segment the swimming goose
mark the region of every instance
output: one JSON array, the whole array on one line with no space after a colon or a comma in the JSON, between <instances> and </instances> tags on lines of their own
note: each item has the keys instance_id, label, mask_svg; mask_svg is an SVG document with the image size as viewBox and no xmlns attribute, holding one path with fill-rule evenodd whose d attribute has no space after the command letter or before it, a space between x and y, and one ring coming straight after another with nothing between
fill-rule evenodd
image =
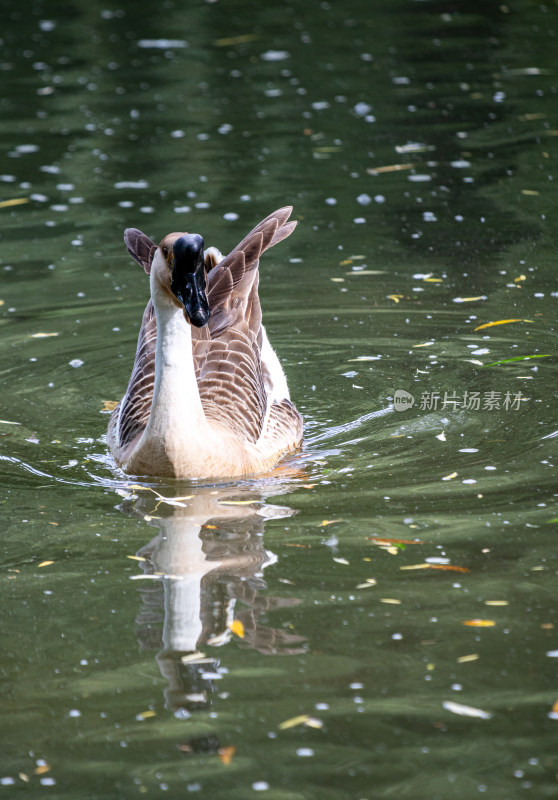
<instances>
[{"instance_id":1,"label":"swimming goose","mask_svg":"<svg viewBox=\"0 0 558 800\"><path fill-rule=\"evenodd\" d=\"M293 207L282 208L265 218L225 257L213 246L204 251L204 240L197 234L169 233L158 246L138 229L126 229L124 238L128 251L150 277L151 298L143 315L134 365L126 393L110 417L107 442L116 464L128 474L178 478L215 478L251 475L269 471L283 454L298 447L302 439L302 418L290 400L285 374L262 326L258 286L259 258L264 251L290 235L297 223L288 221Z\"/></svg>"}]
</instances>

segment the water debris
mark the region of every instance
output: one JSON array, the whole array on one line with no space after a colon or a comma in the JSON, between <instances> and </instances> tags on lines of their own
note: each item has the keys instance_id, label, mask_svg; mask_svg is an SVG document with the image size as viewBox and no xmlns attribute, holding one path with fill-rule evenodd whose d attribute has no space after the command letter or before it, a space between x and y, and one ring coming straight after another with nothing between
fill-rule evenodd
<instances>
[{"instance_id":1,"label":"water debris","mask_svg":"<svg viewBox=\"0 0 558 800\"><path fill-rule=\"evenodd\" d=\"M445 433L443 430L440 434L436 435L436 438L441 441L444 442L447 440L446 437Z\"/></svg>"},{"instance_id":2,"label":"water debris","mask_svg":"<svg viewBox=\"0 0 558 800\"><path fill-rule=\"evenodd\" d=\"M460 663L467 663L479 660L480 656L478 654L474 653L475 654L468 654L457 658L457 662Z\"/></svg>"},{"instance_id":3,"label":"water debris","mask_svg":"<svg viewBox=\"0 0 558 800\"><path fill-rule=\"evenodd\" d=\"M394 146L395 151L400 154L425 152L435 150L435 146L422 143L414 142L409 142L403 145Z\"/></svg>"},{"instance_id":4,"label":"water debris","mask_svg":"<svg viewBox=\"0 0 558 800\"><path fill-rule=\"evenodd\" d=\"M170 49L187 48L189 45L186 40L161 38L159 39L140 39L137 43L138 47L145 49Z\"/></svg>"},{"instance_id":5,"label":"water debris","mask_svg":"<svg viewBox=\"0 0 558 800\"><path fill-rule=\"evenodd\" d=\"M368 580L367 578L365 583L358 584L356 587L358 589L370 588L377 585L377 581L373 578L369 578Z\"/></svg>"},{"instance_id":6,"label":"water debris","mask_svg":"<svg viewBox=\"0 0 558 800\"><path fill-rule=\"evenodd\" d=\"M413 345L413 349L431 346L435 344L435 342L433 341L430 341L420 344Z\"/></svg>"},{"instance_id":7,"label":"water debris","mask_svg":"<svg viewBox=\"0 0 558 800\"><path fill-rule=\"evenodd\" d=\"M146 562L147 560L146 558L135 555L128 555L127 558L133 560L140 562Z\"/></svg>"},{"instance_id":8,"label":"water debris","mask_svg":"<svg viewBox=\"0 0 558 800\"><path fill-rule=\"evenodd\" d=\"M2 420L0 420L0 424L15 425L21 425L22 423L14 421Z\"/></svg>"},{"instance_id":9,"label":"water debris","mask_svg":"<svg viewBox=\"0 0 558 800\"><path fill-rule=\"evenodd\" d=\"M444 709L458 715L482 719L492 719L492 714L482 709L476 708L471 706L453 702L454 701L444 701L442 705Z\"/></svg>"},{"instance_id":10,"label":"water debris","mask_svg":"<svg viewBox=\"0 0 558 800\"><path fill-rule=\"evenodd\" d=\"M522 195L531 196L539 196L540 192L535 190L523 189L519 191Z\"/></svg>"},{"instance_id":11,"label":"water debris","mask_svg":"<svg viewBox=\"0 0 558 800\"><path fill-rule=\"evenodd\" d=\"M497 624L494 620L484 619L472 619L468 620L464 620L462 624L469 627L493 627Z\"/></svg>"},{"instance_id":12,"label":"water debris","mask_svg":"<svg viewBox=\"0 0 558 800\"><path fill-rule=\"evenodd\" d=\"M509 605L509 601L505 600L487 600L483 602L485 605L490 606L496 607L501 606L507 606Z\"/></svg>"},{"instance_id":13,"label":"water debris","mask_svg":"<svg viewBox=\"0 0 558 800\"><path fill-rule=\"evenodd\" d=\"M245 34L231 37L226 37L218 39L214 42L215 45L220 47L224 46L228 46L256 41L260 38L258 34Z\"/></svg>"},{"instance_id":14,"label":"water debris","mask_svg":"<svg viewBox=\"0 0 558 800\"><path fill-rule=\"evenodd\" d=\"M485 367L489 367L509 363L529 360L537 358L541 358L552 357L552 354L536 354L532 355L524 356L519 356L490 363L482 365Z\"/></svg>"},{"instance_id":15,"label":"water debris","mask_svg":"<svg viewBox=\"0 0 558 800\"><path fill-rule=\"evenodd\" d=\"M180 660L184 664L193 662L198 663L212 662L215 659L207 659L206 654L200 651L195 652L187 655L182 656Z\"/></svg>"},{"instance_id":16,"label":"water debris","mask_svg":"<svg viewBox=\"0 0 558 800\"><path fill-rule=\"evenodd\" d=\"M148 573L144 573L140 574L130 575L130 580L160 580L160 578L164 576L164 573L158 573L154 574Z\"/></svg>"},{"instance_id":17,"label":"water debris","mask_svg":"<svg viewBox=\"0 0 558 800\"><path fill-rule=\"evenodd\" d=\"M219 505L234 506L244 506L251 505L256 502L260 502L256 499L250 500L237 500L221 501Z\"/></svg>"},{"instance_id":18,"label":"water debris","mask_svg":"<svg viewBox=\"0 0 558 800\"><path fill-rule=\"evenodd\" d=\"M244 638L245 634L244 627L243 623L239 619L235 619L227 626L234 634L240 638Z\"/></svg>"},{"instance_id":19,"label":"water debris","mask_svg":"<svg viewBox=\"0 0 558 800\"><path fill-rule=\"evenodd\" d=\"M323 527L342 522L345 520L341 519L333 519L331 520L325 519L320 522L322 523L318 523L318 527Z\"/></svg>"},{"instance_id":20,"label":"water debris","mask_svg":"<svg viewBox=\"0 0 558 800\"><path fill-rule=\"evenodd\" d=\"M453 298L453 302L458 303L473 302L487 299L487 296L483 295L482 296L466 297L459 297Z\"/></svg>"},{"instance_id":21,"label":"water debris","mask_svg":"<svg viewBox=\"0 0 558 800\"><path fill-rule=\"evenodd\" d=\"M386 604L398 605L402 604L402 601L398 599L394 598L380 598L380 602Z\"/></svg>"},{"instance_id":22,"label":"water debris","mask_svg":"<svg viewBox=\"0 0 558 800\"><path fill-rule=\"evenodd\" d=\"M412 169L415 167L415 163L404 163L402 164L397 164L375 167L367 168L366 172L371 175L375 175L402 171Z\"/></svg>"},{"instance_id":23,"label":"water debris","mask_svg":"<svg viewBox=\"0 0 558 800\"><path fill-rule=\"evenodd\" d=\"M39 569L40 568L52 565L55 562L51 560L47 560L38 564Z\"/></svg>"},{"instance_id":24,"label":"water debris","mask_svg":"<svg viewBox=\"0 0 558 800\"><path fill-rule=\"evenodd\" d=\"M323 728L323 721L308 714L303 714L286 720L279 724L279 730L285 730L302 725L319 729Z\"/></svg>"},{"instance_id":25,"label":"water debris","mask_svg":"<svg viewBox=\"0 0 558 800\"><path fill-rule=\"evenodd\" d=\"M527 319L516 318L512 319L507 319L489 322L476 327L474 330L475 331L499 325L520 322L528 322L532 323L534 321Z\"/></svg>"},{"instance_id":26,"label":"water debris","mask_svg":"<svg viewBox=\"0 0 558 800\"><path fill-rule=\"evenodd\" d=\"M337 563L345 565L349 565L350 563L349 561L344 558L337 557L333 557L333 561L334 561Z\"/></svg>"},{"instance_id":27,"label":"water debris","mask_svg":"<svg viewBox=\"0 0 558 800\"><path fill-rule=\"evenodd\" d=\"M155 717L156 715L156 711L152 710L146 710L136 715L136 719L139 720L143 720Z\"/></svg>"},{"instance_id":28,"label":"water debris","mask_svg":"<svg viewBox=\"0 0 558 800\"><path fill-rule=\"evenodd\" d=\"M454 472L444 477L443 476L441 480L446 481L452 480L458 476L458 472Z\"/></svg>"},{"instance_id":29,"label":"water debris","mask_svg":"<svg viewBox=\"0 0 558 800\"><path fill-rule=\"evenodd\" d=\"M470 571L468 568L446 564L442 564L420 563L420 564L400 566L400 570L409 570L432 569L450 571L458 572L463 573L469 573Z\"/></svg>"},{"instance_id":30,"label":"water debris","mask_svg":"<svg viewBox=\"0 0 558 800\"><path fill-rule=\"evenodd\" d=\"M31 334L31 338L41 339L44 338L56 337L60 334L56 332L39 332L37 333Z\"/></svg>"},{"instance_id":31,"label":"water debris","mask_svg":"<svg viewBox=\"0 0 558 800\"><path fill-rule=\"evenodd\" d=\"M218 754L219 758L224 765L229 765L237 749L233 746L229 746L227 747L223 747L218 750Z\"/></svg>"},{"instance_id":32,"label":"water debris","mask_svg":"<svg viewBox=\"0 0 558 800\"><path fill-rule=\"evenodd\" d=\"M163 496L151 487L147 487L147 490L152 492L158 497L159 501L157 504L157 508L160 503L164 503L172 506L187 507L187 504L182 501L194 499L194 495L172 498ZM130 489L144 488L134 486Z\"/></svg>"},{"instance_id":33,"label":"water debris","mask_svg":"<svg viewBox=\"0 0 558 800\"><path fill-rule=\"evenodd\" d=\"M5 201L0 201L0 208L11 207L28 203L31 200L28 198L13 198Z\"/></svg>"}]
</instances>

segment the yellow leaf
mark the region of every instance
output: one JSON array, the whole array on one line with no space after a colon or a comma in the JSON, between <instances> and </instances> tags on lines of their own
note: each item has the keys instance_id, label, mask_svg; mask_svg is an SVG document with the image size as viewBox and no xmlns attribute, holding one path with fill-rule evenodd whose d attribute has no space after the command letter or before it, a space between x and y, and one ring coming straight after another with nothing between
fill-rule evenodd
<instances>
[{"instance_id":1,"label":"yellow leaf","mask_svg":"<svg viewBox=\"0 0 558 800\"><path fill-rule=\"evenodd\" d=\"M516 318L518 319L508 319L496 321L491 322L483 324L475 328L474 331L476 331L490 327L498 325L513 323L518 322L533 322L532 320L524 319Z\"/></svg>"},{"instance_id":2,"label":"yellow leaf","mask_svg":"<svg viewBox=\"0 0 558 800\"><path fill-rule=\"evenodd\" d=\"M399 171L412 169L415 165L412 163L405 164L398 164L376 167L371 168L367 168L366 172L369 174L374 175L385 173L397 172Z\"/></svg>"},{"instance_id":3,"label":"yellow leaf","mask_svg":"<svg viewBox=\"0 0 558 800\"><path fill-rule=\"evenodd\" d=\"M457 477L458 475L457 471L452 473L442 478L442 480L447 481L451 480Z\"/></svg>"},{"instance_id":4,"label":"yellow leaf","mask_svg":"<svg viewBox=\"0 0 558 800\"><path fill-rule=\"evenodd\" d=\"M457 660L458 663L466 663L478 660L480 655L476 654L469 654L459 657Z\"/></svg>"},{"instance_id":5,"label":"yellow leaf","mask_svg":"<svg viewBox=\"0 0 558 800\"><path fill-rule=\"evenodd\" d=\"M508 606L509 602L505 600L486 600L484 604L488 606Z\"/></svg>"},{"instance_id":6,"label":"yellow leaf","mask_svg":"<svg viewBox=\"0 0 558 800\"><path fill-rule=\"evenodd\" d=\"M310 489L315 488L316 485L317 487L317 484L305 484L301 487L305 489Z\"/></svg>"},{"instance_id":7,"label":"yellow leaf","mask_svg":"<svg viewBox=\"0 0 558 800\"><path fill-rule=\"evenodd\" d=\"M148 560L143 557L141 557L134 555L128 555L127 558L141 562L146 562L144 561Z\"/></svg>"},{"instance_id":8,"label":"yellow leaf","mask_svg":"<svg viewBox=\"0 0 558 800\"><path fill-rule=\"evenodd\" d=\"M515 283L524 281L526 280L526 276L523 274L514 279L514 281Z\"/></svg>"},{"instance_id":9,"label":"yellow leaf","mask_svg":"<svg viewBox=\"0 0 558 800\"><path fill-rule=\"evenodd\" d=\"M340 277L332 277L330 280L333 282L345 282L345 279Z\"/></svg>"},{"instance_id":10,"label":"yellow leaf","mask_svg":"<svg viewBox=\"0 0 558 800\"><path fill-rule=\"evenodd\" d=\"M470 620L465 620L462 624L466 626L477 627L492 627L496 625L496 621L485 619L472 619Z\"/></svg>"},{"instance_id":11,"label":"yellow leaf","mask_svg":"<svg viewBox=\"0 0 558 800\"><path fill-rule=\"evenodd\" d=\"M239 620L235 618L228 626L231 631L240 638L244 638L245 634L244 627L243 623Z\"/></svg>"},{"instance_id":12,"label":"yellow leaf","mask_svg":"<svg viewBox=\"0 0 558 800\"><path fill-rule=\"evenodd\" d=\"M521 189L521 194L529 196L537 196L541 193L535 190Z\"/></svg>"},{"instance_id":13,"label":"yellow leaf","mask_svg":"<svg viewBox=\"0 0 558 800\"><path fill-rule=\"evenodd\" d=\"M29 202L29 198L15 198L7 200L0 202L0 208L9 207L15 206L27 203Z\"/></svg>"},{"instance_id":14,"label":"yellow leaf","mask_svg":"<svg viewBox=\"0 0 558 800\"><path fill-rule=\"evenodd\" d=\"M239 506L250 505L259 501L256 499L252 499L250 500L239 500L221 501L220 504L223 505Z\"/></svg>"},{"instance_id":15,"label":"yellow leaf","mask_svg":"<svg viewBox=\"0 0 558 800\"><path fill-rule=\"evenodd\" d=\"M35 768L34 773L36 775L41 775L49 772L51 769L50 765L46 764L41 764Z\"/></svg>"},{"instance_id":16,"label":"yellow leaf","mask_svg":"<svg viewBox=\"0 0 558 800\"><path fill-rule=\"evenodd\" d=\"M221 761L225 765L229 765L236 750L234 746L230 746L228 747L220 748L218 751L218 755Z\"/></svg>"},{"instance_id":17,"label":"yellow leaf","mask_svg":"<svg viewBox=\"0 0 558 800\"><path fill-rule=\"evenodd\" d=\"M399 605L402 601L398 599L390 598L381 598L380 601L381 602L385 604L395 604Z\"/></svg>"},{"instance_id":18,"label":"yellow leaf","mask_svg":"<svg viewBox=\"0 0 558 800\"><path fill-rule=\"evenodd\" d=\"M400 299L401 299L405 296L404 295L400 295L392 294L391 295L387 295L388 299L392 299L395 303L399 303Z\"/></svg>"},{"instance_id":19,"label":"yellow leaf","mask_svg":"<svg viewBox=\"0 0 558 800\"><path fill-rule=\"evenodd\" d=\"M213 530L217 529L217 526L210 524L206 524L202 526L206 529L211 529Z\"/></svg>"},{"instance_id":20,"label":"yellow leaf","mask_svg":"<svg viewBox=\"0 0 558 800\"><path fill-rule=\"evenodd\" d=\"M330 520L324 519L319 525L320 527L324 527L333 524L338 523L344 521L341 519L336 519Z\"/></svg>"},{"instance_id":21,"label":"yellow leaf","mask_svg":"<svg viewBox=\"0 0 558 800\"><path fill-rule=\"evenodd\" d=\"M38 564L38 566L39 568L49 566L53 564L55 562L51 560L47 560Z\"/></svg>"},{"instance_id":22,"label":"yellow leaf","mask_svg":"<svg viewBox=\"0 0 558 800\"><path fill-rule=\"evenodd\" d=\"M350 259L341 260L343 261L339 262L339 266L345 266L350 265L354 263L352 258L348 258Z\"/></svg>"},{"instance_id":23,"label":"yellow leaf","mask_svg":"<svg viewBox=\"0 0 558 800\"><path fill-rule=\"evenodd\" d=\"M115 409L118 404L118 401L106 400L103 401L103 411L111 411Z\"/></svg>"},{"instance_id":24,"label":"yellow leaf","mask_svg":"<svg viewBox=\"0 0 558 800\"><path fill-rule=\"evenodd\" d=\"M553 704L552 709L552 713L558 713L558 701L557 701Z\"/></svg>"},{"instance_id":25,"label":"yellow leaf","mask_svg":"<svg viewBox=\"0 0 558 800\"><path fill-rule=\"evenodd\" d=\"M439 278L427 277L429 278L424 278L423 281L424 282L440 283L443 282L443 279Z\"/></svg>"},{"instance_id":26,"label":"yellow leaf","mask_svg":"<svg viewBox=\"0 0 558 800\"><path fill-rule=\"evenodd\" d=\"M140 712L137 716L143 719L145 719L152 718L156 716L156 711L152 710L145 710L147 711Z\"/></svg>"},{"instance_id":27,"label":"yellow leaf","mask_svg":"<svg viewBox=\"0 0 558 800\"><path fill-rule=\"evenodd\" d=\"M462 303L463 302L472 302L486 299L486 296L482 295L484 296L464 297L460 297L454 298L454 302Z\"/></svg>"},{"instance_id":28,"label":"yellow leaf","mask_svg":"<svg viewBox=\"0 0 558 800\"><path fill-rule=\"evenodd\" d=\"M435 343L433 341L429 341L421 344L417 344L413 346L413 349L418 348L433 346Z\"/></svg>"},{"instance_id":29,"label":"yellow leaf","mask_svg":"<svg viewBox=\"0 0 558 800\"><path fill-rule=\"evenodd\" d=\"M289 719L279 724L278 728L281 730L285 730L294 727L305 724L308 724L309 720L312 719L309 714L304 714Z\"/></svg>"}]
</instances>

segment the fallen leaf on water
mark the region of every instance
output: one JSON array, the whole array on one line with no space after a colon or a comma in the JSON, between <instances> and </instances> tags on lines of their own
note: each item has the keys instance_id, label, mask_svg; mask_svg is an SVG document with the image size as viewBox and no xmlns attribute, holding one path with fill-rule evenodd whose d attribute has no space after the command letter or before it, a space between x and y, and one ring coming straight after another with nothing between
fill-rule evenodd
<instances>
[{"instance_id":1,"label":"fallen leaf on water","mask_svg":"<svg viewBox=\"0 0 558 800\"><path fill-rule=\"evenodd\" d=\"M523 189L519 191L521 194L529 196L538 196L540 193L538 191L534 190Z\"/></svg>"},{"instance_id":2,"label":"fallen leaf on water","mask_svg":"<svg viewBox=\"0 0 558 800\"><path fill-rule=\"evenodd\" d=\"M221 501L220 504L221 505L240 506L251 505L256 502L260 502L256 498L249 500L237 500ZM191 499L189 498L182 498L185 499Z\"/></svg>"},{"instance_id":3,"label":"fallen leaf on water","mask_svg":"<svg viewBox=\"0 0 558 800\"><path fill-rule=\"evenodd\" d=\"M303 714L284 721L278 725L279 730L286 730L301 725L305 725L310 727L319 728L323 727L323 722L317 718L311 716L307 714Z\"/></svg>"},{"instance_id":4,"label":"fallen leaf on water","mask_svg":"<svg viewBox=\"0 0 558 800\"><path fill-rule=\"evenodd\" d=\"M402 602L401 600L393 598L380 598L380 602L381 602L385 604L401 604Z\"/></svg>"},{"instance_id":5,"label":"fallen leaf on water","mask_svg":"<svg viewBox=\"0 0 558 800\"><path fill-rule=\"evenodd\" d=\"M413 345L413 349L431 346L435 344L435 342L433 341L429 341L424 343Z\"/></svg>"},{"instance_id":6,"label":"fallen leaf on water","mask_svg":"<svg viewBox=\"0 0 558 800\"><path fill-rule=\"evenodd\" d=\"M20 425L23 423L12 421L4 420L0 420L0 424L15 425Z\"/></svg>"},{"instance_id":7,"label":"fallen leaf on water","mask_svg":"<svg viewBox=\"0 0 558 800\"><path fill-rule=\"evenodd\" d=\"M28 783L30 780L29 776L26 773L20 772L19 771L18 776L23 782Z\"/></svg>"},{"instance_id":8,"label":"fallen leaf on water","mask_svg":"<svg viewBox=\"0 0 558 800\"><path fill-rule=\"evenodd\" d=\"M51 769L50 765L46 764L41 764L35 768L34 773L36 775L42 775L49 772Z\"/></svg>"},{"instance_id":9,"label":"fallen leaf on water","mask_svg":"<svg viewBox=\"0 0 558 800\"><path fill-rule=\"evenodd\" d=\"M15 198L7 200L0 202L0 208L9 207L15 206L27 203L29 202L29 198Z\"/></svg>"},{"instance_id":10,"label":"fallen leaf on water","mask_svg":"<svg viewBox=\"0 0 558 800\"><path fill-rule=\"evenodd\" d=\"M39 339L43 338L56 337L59 335L57 332L52 332L48 333L44 332L37 332L39 333L31 334L31 338L35 338Z\"/></svg>"},{"instance_id":11,"label":"fallen leaf on water","mask_svg":"<svg viewBox=\"0 0 558 800\"><path fill-rule=\"evenodd\" d=\"M482 619L473 619L469 620L465 620L462 624L466 626L477 627L492 627L496 625L496 623L494 620Z\"/></svg>"},{"instance_id":12,"label":"fallen leaf on water","mask_svg":"<svg viewBox=\"0 0 558 800\"><path fill-rule=\"evenodd\" d=\"M508 606L509 602L505 600L487 600L483 603L488 606Z\"/></svg>"},{"instance_id":13,"label":"fallen leaf on water","mask_svg":"<svg viewBox=\"0 0 558 800\"><path fill-rule=\"evenodd\" d=\"M143 557L141 557L134 555L128 555L127 558L130 559L140 562L145 562L147 559Z\"/></svg>"},{"instance_id":14,"label":"fallen leaf on water","mask_svg":"<svg viewBox=\"0 0 558 800\"><path fill-rule=\"evenodd\" d=\"M333 282L345 282L345 279L340 277L332 277L330 280Z\"/></svg>"},{"instance_id":15,"label":"fallen leaf on water","mask_svg":"<svg viewBox=\"0 0 558 800\"><path fill-rule=\"evenodd\" d=\"M301 486L305 489L310 489L314 488L319 484L305 484Z\"/></svg>"},{"instance_id":16,"label":"fallen leaf on water","mask_svg":"<svg viewBox=\"0 0 558 800\"><path fill-rule=\"evenodd\" d=\"M236 750L235 746L227 746L229 747L219 748L218 753L219 758L224 765L229 765Z\"/></svg>"},{"instance_id":17,"label":"fallen leaf on water","mask_svg":"<svg viewBox=\"0 0 558 800\"><path fill-rule=\"evenodd\" d=\"M554 713L558 713L558 699L553 705L551 710L553 714Z\"/></svg>"},{"instance_id":18,"label":"fallen leaf on water","mask_svg":"<svg viewBox=\"0 0 558 800\"><path fill-rule=\"evenodd\" d=\"M489 363L482 366L489 367L497 365L520 361L524 361L539 358L552 357L552 354L533 354L535 355L520 356Z\"/></svg>"},{"instance_id":19,"label":"fallen leaf on water","mask_svg":"<svg viewBox=\"0 0 558 800\"><path fill-rule=\"evenodd\" d=\"M481 709L451 701L444 701L442 705L444 709L458 715L484 719L489 719L493 716L491 713Z\"/></svg>"},{"instance_id":20,"label":"fallen leaf on water","mask_svg":"<svg viewBox=\"0 0 558 800\"><path fill-rule=\"evenodd\" d=\"M231 37L220 38L215 41L215 44L220 47L250 42L259 39L259 35L255 34L245 34Z\"/></svg>"},{"instance_id":21,"label":"fallen leaf on water","mask_svg":"<svg viewBox=\"0 0 558 800\"><path fill-rule=\"evenodd\" d=\"M38 564L38 566L39 568L49 566L53 564L55 562L51 560L47 560Z\"/></svg>"},{"instance_id":22,"label":"fallen leaf on water","mask_svg":"<svg viewBox=\"0 0 558 800\"><path fill-rule=\"evenodd\" d=\"M156 711L152 710L148 710L141 712L136 716L139 718L143 719L147 719L152 718L156 716Z\"/></svg>"},{"instance_id":23,"label":"fallen leaf on water","mask_svg":"<svg viewBox=\"0 0 558 800\"><path fill-rule=\"evenodd\" d=\"M350 259L341 260L343 261L339 262L339 266L345 266L350 265L354 263L352 258L348 258Z\"/></svg>"},{"instance_id":24,"label":"fallen leaf on water","mask_svg":"<svg viewBox=\"0 0 558 800\"><path fill-rule=\"evenodd\" d=\"M476 654L468 654L457 658L457 662L460 663L466 663L478 660L480 655Z\"/></svg>"},{"instance_id":25,"label":"fallen leaf on water","mask_svg":"<svg viewBox=\"0 0 558 800\"><path fill-rule=\"evenodd\" d=\"M377 583L376 579L370 578L372 579L366 579L365 583L358 584L356 588L360 589L369 588L377 585Z\"/></svg>"},{"instance_id":26,"label":"fallen leaf on water","mask_svg":"<svg viewBox=\"0 0 558 800\"><path fill-rule=\"evenodd\" d=\"M243 623L240 620L236 619L229 624L228 623L228 628L236 635L240 638L244 638L245 635Z\"/></svg>"},{"instance_id":27,"label":"fallen leaf on water","mask_svg":"<svg viewBox=\"0 0 558 800\"><path fill-rule=\"evenodd\" d=\"M469 569L464 567L451 565L447 565L424 563L413 565L408 565L400 567L400 570L434 569L438 570L451 571L463 573L468 573L471 571Z\"/></svg>"},{"instance_id":28,"label":"fallen leaf on water","mask_svg":"<svg viewBox=\"0 0 558 800\"><path fill-rule=\"evenodd\" d=\"M464 297L459 297L453 298L453 302L457 303L472 302L478 301L487 299L486 298L486 296L482 295L484 296Z\"/></svg>"},{"instance_id":29,"label":"fallen leaf on water","mask_svg":"<svg viewBox=\"0 0 558 800\"><path fill-rule=\"evenodd\" d=\"M400 299L401 299L405 296L404 295L400 295L392 294L391 295L387 295L388 299L392 299L395 303L399 303Z\"/></svg>"},{"instance_id":30,"label":"fallen leaf on water","mask_svg":"<svg viewBox=\"0 0 558 800\"><path fill-rule=\"evenodd\" d=\"M119 401L105 400L101 402L103 402L103 406L102 411L111 411L115 409L118 404Z\"/></svg>"},{"instance_id":31,"label":"fallen leaf on water","mask_svg":"<svg viewBox=\"0 0 558 800\"><path fill-rule=\"evenodd\" d=\"M514 277L514 282L516 283L525 281L526 279L526 275L522 274L521 275L515 278Z\"/></svg>"},{"instance_id":32,"label":"fallen leaf on water","mask_svg":"<svg viewBox=\"0 0 558 800\"><path fill-rule=\"evenodd\" d=\"M407 163L403 164L397 164L375 167L367 168L366 172L371 175L375 175L379 174L396 172L404 170L408 170L414 168L415 165L412 163Z\"/></svg>"},{"instance_id":33,"label":"fallen leaf on water","mask_svg":"<svg viewBox=\"0 0 558 800\"><path fill-rule=\"evenodd\" d=\"M338 523L344 521L341 519L334 519L330 520L324 519L320 524L319 522L319 527L324 527L333 524Z\"/></svg>"},{"instance_id":34,"label":"fallen leaf on water","mask_svg":"<svg viewBox=\"0 0 558 800\"><path fill-rule=\"evenodd\" d=\"M443 282L443 279L439 278L432 277L428 277L423 279L423 282L426 282L439 283Z\"/></svg>"},{"instance_id":35,"label":"fallen leaf on water","mask_svg":"<svg viewBox=\"0 0 558 800\"><path fill-rule=\"evenodd\" d=\"M349 565L350 562L344 558L334 557L333 560L337 563L347 565Z\"/></svg>"},{"instance_id":36,"label":"fallen leaf on water","mask_svg":"<svg viewBox=\"0 0 558 800\"><path fill-rule=\"evenodd\" d=\"M423 542L417 539L413 540L406 540L390 538L376 537L367 537L367 539L373 543L381 545L388 544L423 544Z\"/></svg>"},{"instance_id":37,"label":"fallen leaf on water","mask_svg":"<svg viewBox=\"0 0 558 800\"><path fill-rule=\"evenodd\" d=\"M507 319L489 322L476 327L474 330L475 331L499 325L520 322L533 322L532 320L526 319L516 318L511 319Z\"/></svg>"},{"instance_id":38,"label":"fallen leaf on water","mask_svg":"<svg viewBox=\"0 0 558 800\"><path fill-rule=\"evenodd\" d=\"M458 475L457 471L452 473L442 478L441 480L448 481L453 479L457 477Z\"/></svg>"}]
</instances>

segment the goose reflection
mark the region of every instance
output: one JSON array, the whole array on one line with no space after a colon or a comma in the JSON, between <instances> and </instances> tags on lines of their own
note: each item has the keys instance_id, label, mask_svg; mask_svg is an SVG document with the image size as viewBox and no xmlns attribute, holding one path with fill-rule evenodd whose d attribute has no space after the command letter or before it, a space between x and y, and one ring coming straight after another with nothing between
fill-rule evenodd
<instances>
[{"instance_id":1,"label":"goose reflection","mask_svg":"<svg viewBox=\"0 0 558 800\"><path fill-rule=\"evenodd\" d=\"M265 491L239 485L226 487L193 487L187 497L173 498L145 494L125 500L120 507L124 512L143 519L149 525L158 529L156 535L137 554L142 571L137 578L153 578L141 582L142 606L137 618L138 638L143 649L159 649L156 659L162 675L169 683L165 691L165 707L179 716L188 716L191 712L207 708L217 680L226 672L214 652L234 637L240 647L253 649L265 654L293 654L302 652L303 638L283 630L266 627L259 618L271 610L298 604L298 600L267 596L264 569L277 560L274 554L265 548L263 536L266 520L290 517L296 512L287 507L269 504L265 500ZM279 493L276 483L272 494Z\"/></svg>"}]
</instances>

